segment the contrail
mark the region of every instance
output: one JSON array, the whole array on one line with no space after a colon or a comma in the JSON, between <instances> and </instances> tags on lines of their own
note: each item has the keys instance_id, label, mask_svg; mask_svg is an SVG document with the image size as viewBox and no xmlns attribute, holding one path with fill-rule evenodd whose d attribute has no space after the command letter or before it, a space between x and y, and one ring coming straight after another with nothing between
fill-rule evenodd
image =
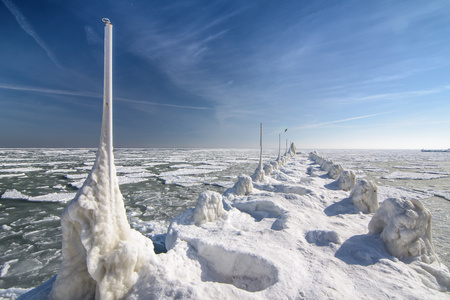
<instances>
[{"instance_id":1,"label":"contrail","mask_svg":"<svg viewBox=\"0 0 450 300\"><path fill-rule=\"evenodd\" d=\"M62 70L64 70L64 69L56 57L49 48L42 40L33 29L31 25L27 22L25 18L20 11L11 1L7 0L2 0L5 5L8 9L13 15L16 19L21 28L34 39L39 46L44 50L56 66Z\"/></svg>"},{"instance_id":2,"label":"contrail","mask_svg":"<svg viewBox=\"0 0 450 300\"><path fill-rule=\"evenodd\" d=\"M0 89L4 89L22 91L26 91L42 93L50 94L63 95L76 96L92 98L102 98L102 95L97 93L87 92L69 91L53 89L33 87L21 86L1 84L0 82ZM208 107L194 106L181 105L161 103L151 102L144 101L119 97L115 97L114 100L120 101L148 105L163 106L168 107L190 109L203 110L207 110L212 109Z\"/></svg>"},{"instance_id":3,"label":"contrail","mask_svg":"<svg viewBox=\"0 0 450 300\"><path fill-rule=\"evenodd\" d=\"M396 111L390 111L388 112L380 113L367 115L355 117L339 120L332 121L315 124L307 125L306 125L301 128L313 128L320 127L326 125L332 124L345 122L355 120L373 117L376 116L388 114L395 112Z\"/></svg>"}]
</instances>

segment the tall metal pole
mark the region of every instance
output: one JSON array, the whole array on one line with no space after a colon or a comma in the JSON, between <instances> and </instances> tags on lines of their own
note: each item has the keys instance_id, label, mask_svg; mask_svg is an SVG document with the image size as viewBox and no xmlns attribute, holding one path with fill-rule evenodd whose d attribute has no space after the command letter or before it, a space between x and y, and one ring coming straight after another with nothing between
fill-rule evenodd
<instances>
[{"instance_id":1,"label":"tall metal pole","mask_svg":"<svg viewBox=\"0 0 450 300\"><path fill-rule=\"evenodd\" d=\"M112 133L113 126L112 122L113 118L112 109L112 53L112 25L109 19L103 17L102 21L105 23L104 50L104 91L103 95L104 115L104 119L106 116L106 120L105 125L108 127L105 131L106 136L104 141L106 142L106 151L108 152L109 162L109 167L111 191L111 196L114 195L113 186L114 186L112 182L114 166L113 157L113 131Z\"/></svg>"},{"instance_id":2,"label":"tall metal pole","mask_svg":"<svg viewBox=\"0 0 450 300\"><path fill-rule=\"evenodd\" d=\"M262 164L262 150L263 152L262 143L262 135L263 125L264 124L260 123L260 160L259 164L261 168Z\"/></svg>"},{"instance_id":3,"label":"tall metal pole","mask_svg":"<svg viewBox=\"0 0 450 300\"><path fill-rule=\"evenodd\" d=\"M281 157L281 132L279 135L279 148L278 161Z\"/></svg>"}]
</instances>

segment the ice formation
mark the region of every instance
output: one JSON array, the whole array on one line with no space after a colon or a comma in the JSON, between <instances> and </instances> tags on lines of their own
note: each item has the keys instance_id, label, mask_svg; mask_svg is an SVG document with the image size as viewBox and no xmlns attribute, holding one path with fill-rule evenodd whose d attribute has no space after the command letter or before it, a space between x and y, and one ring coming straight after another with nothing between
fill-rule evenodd
<instances>
[{"instance_id":1,"label":"ice formation","mask_svg":"<svg viewBox=\"0 0 450 300\"><path fill-rule=\"evenodd\" d=\"M263 165L259 165L252 176L252 180L255 181L259 182L264 181L265 176L265 172L262 166Z\"/></svg>"},{"instance_id":2,"label":"ice formation","mask_svg":"<svg viewBox=\"0 0 450 300\"><path fill-rule=\"evenodd\" d=\"M266 176L270 176L273 173L274 169L273 164L269 163L267 163L266 165L265 163L264 170Z\"/></svg>"},{"instance_id":3,"label":"ice formation","mask_svg":"<svg viewBox=\"0 0 450 300\"><path fill-rule=\"evenodd\" d=\"M343 170L344 170L342 166L343 165L337 164L332 164L330 168L329 169L328 174L330 178L334 179L338 179L338 178Z\"/></svg>"},{"instance_id":4,"label":"ice formation","mask_svg":"<svg viewBox=\"0 0 450 300\"><path fill-rule=\"evenodd\" d=\"M242 174L238 176L238 180L232 188L227 190L225 194L243 195L247 195L251 193L253 189L253 186L252 179L249 175Z\"/></svg>"},{"instance_id":5,"label":"ice formation","mask_svg":"<svg viewBox=\"0 0 450 300\"><path fill-rule=\"evenodd\" d=\"M406 225L419 224L422 219L422 212L409 204L402 204L407 210L387 206L374 215L358 214L348 198L348 192L335 189L334 180L326 176L327 172L315 169L318 176L310 176L305 172L309 166L303 155L279 169L262 182L255 183L248 195L237 195L231 188L226 196L226 210L220 210L221 196L214 192L205 192L201 194L195 208L187 209L172 220L165 236L167 252L152 256L140 270L136 281L122 298L129 299L306 299L374 299L387 298L410 299L449 299L450 271L436 260L425 259L422 251L421 260L398 260L386 251L381 235L396 236L387 232L389 227L398 228L401 235L413 236L420 231L426 238L430 227L409 231ZM39 289L44 296L51 281L32 291L37 296ZM422 242L412 242L410 247L417 249ZM101 261L108 261L110 257L106 252ZM396 216L399 211L400 218L388 219L388 215ZM386 189L381 203L390 190ZM366 234L369 222L369 226L372 234Z\"/></svg>"},{"instance_id":6,"label":"ice formation","mask_svg":"<svg viewBox=\"0 0 450 300\"><path fill-rule=\"evenodd\" d=\"M341 190L347 191L352 190L356 182L356 177L354 172L350 170L343 170L340 175L338 179L338 185Z\"/></svg>"},{"instance_id":7,"label":"ice formation","mask_svg":"<svg viewBox=\"0 0 450 300\"><path fill-rule=\"evenodd\" d=\"M210 191L205 191L200 194L193 214L193 219L195 224L198 225L208 222L215 221L218 217L222 216L225 212L222 201L222 196L216 192Z\"/></svg>"},{"instance_id":8,"label":"ice formation","mask_svg":"<svg viewBox=\"0 0 450 300\"><path fill-rule=\"evenodd\" d=\"M356 183L353 189L350 194L350 199L351 197L352 202L361 212L366 213L372 213L376 212L379 206L377 194L377 186L373 181L364 179L359 179Z\"/></svg>"},{"instance_id":9,"label":"ice formation","mask_svg":"<svg viewBox=\"0 0 450 300\"><path fill-rule=\"evenodd\" d=\"M262 156L263 149L262 144L262 124L263 126L262 122L260 125L260 156L259 163L257 168L252 176L252 180L258 182L260 182L264 180L265 172L264 167L263 169Z\"/></svg>"},{"instance_id":10,"label":"ice formation","mask_svg":"<svg viewBox=\"0 0 450 300\"><path fill-rule=\"evenodd\" d=\"M370 221L368 227L371 234L380 234L384 242L389 253L401 259L412 257L419 257L423 260L429 261L434 259L435 255L431 232L431 214L423 205L420 200L414 199L409 200L397 198L390 198L385 200Z\"/></svg>"},{"instance_id":11,"label":"ice formation","mask_svg":"<svg viewBox=\"0 0 450 300\"><path fill-rule=\"evenodd\" d=\"M329 171L331 167L334 163L331 159L327 159L323 160L323 161L321 165L321 169L326 172L330 172Z\"/></svg>"},{"instance_id":12,"label":"ice formation","mask_svg":"<svg viewBox=\"0 0 450 300\"><path fill-rule=\"evenodd\" d=\"M66 207L61 218L61 222L63 238L62 245L62 263L51 292L52 299L115 299L120 299L125 296L137 281L140 270L154 259L153 245L151 241L129 227L122 197L118 183L112 150L112 88L108 83L108 76L111 72L107 55L105 55L105 90L103 109L103 117L100 143L95 163L85 182L74 198ZM112 48L112 25L108 22L105 27L105 54Z\"/></svg>"}]
</instances>

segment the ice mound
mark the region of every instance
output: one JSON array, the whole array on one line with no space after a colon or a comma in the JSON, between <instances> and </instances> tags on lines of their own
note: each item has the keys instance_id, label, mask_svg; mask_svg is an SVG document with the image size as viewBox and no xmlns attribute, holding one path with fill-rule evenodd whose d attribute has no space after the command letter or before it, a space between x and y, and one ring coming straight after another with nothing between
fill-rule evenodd
<instances>
[{"instance_id":1,"label":"ice mound","mask_svg":"<svg viewBox=\"0 0 450 300\"><path fill-rule=\"evenodd\" d=\"M193 218L195 225L200 225L207 222L215 221L218 217L222 216L225 212L222 201L222 196L216 192L210 191L205 191L200 194L196 206L194 209Z\"/></svg>"},{"instance_id":2,"label":"ice mound","mask_svg":"<svg viewBox=\"0 0 450 300\"><path fill-rule=\"evenodd\" d=\"M265 176L265 172L262 166L263 165L259 165L252 176L252 180L258 182L264 181Z\"/></svg>"},{"instance_id":3,"label":"ice mound","mask_svg":"<svg viewBox=\"0 0 450 300\"><path fill-rule=\"evenodd\" d=\"M356 182L356 176L354 172L350 170L343 170L340 175L338 179L338 185L341 190L347 191L352 190Z\"/></svg>"},{"instance_id":4,"label":"ice mound","mask_svg":"<svg viewBox=\"0 0 450 300\"><path fill-rule=\"evenodd\" d=\"M227 190L224 195L234 194L235 195L248 195L252 192L253 188L252 178L251 177L247 175L242 174L238 176L238 180L232 188Z\"/></svg>"},{"instance_id":5,"label":"ice mound","mask_svg":"<svg viewBox=\"0 0 450 300\"><path fill-rule=\"evenodd\" d=\"M326 159L328 160L324 160L321 165L321 169L326 172L330 172L329 171L331 167L334 163L331 159Z\"/></svg>"},{"instance_id":6,"label":"ice mound","mask_svg":"<svg viewBox=\"0 0 450 300\"><path fill-rule=\"evenodd\" d=\"M274 169L273 164L269 163L267 163L264 167L263 169L266 176L270 176L273 173Z\"/></svg>"},{"instance_id":7,"label":"ice mound","mask_svg":"<svg viewBox=\"0 0 450 300\"><path fill-rule=\"evenodd\" d=\"M377 186L373 181L364 179L359 179L356 183L353 189L350 194L351 199L356 208L358 208L361 212L366 213L372 213L376 212L379 206L378 202L377 191Z\"/></svg>"},{"instance_id":8,"label":"ice mound","mask_svg":"<svg viewBox=\"0 0 450 300\"><path fill-rule=\"evenodd\" d=\"M328 174L330 178L334 179L338 179L338 178L344 169L343 169L342 165L338 164L332 164L330 168L329 169Z\"/></svg>"},{"instance_id":9,"label":"ice mound","mask_svg":"<svg viewBox=\"0 0 450 300\"><path fill-rule=\"evenodd\" d=\"M413 199L409 200L397 198L389 198L382 202L381 206L374 215L368 225L369 232L373 234L380 234L381 238L384 242L387 249L390 254L400 259L404 259L412 257L418 257L427 262L434 260L435 255L431 232L431 214L423 205L419 200Z\"/></svg>"}]
</instances>

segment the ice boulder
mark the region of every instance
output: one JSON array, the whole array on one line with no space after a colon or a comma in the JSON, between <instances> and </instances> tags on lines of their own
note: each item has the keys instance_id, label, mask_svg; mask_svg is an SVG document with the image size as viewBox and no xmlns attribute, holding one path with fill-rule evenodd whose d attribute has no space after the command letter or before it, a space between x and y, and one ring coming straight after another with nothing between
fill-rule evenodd
<instances>
[{"instance_id":1,"label":"ice boulder","mask_svg":"<svg viewBox=\"0 0 450 300\"><path fill-rule=\"evenodd\" d=\"M337 179L340 175L343 170L343 169L342 165L338 164L332 164L328 172L329 177L333 179Z\"/></svg>"},{"instance_id":2,"label":"ice boulder","mask_svg":"<svg viewBox=\"0 0 450 300\"><path fill-rule=\"evenodd\" d=\"M310 153L308 157L310 160L315 161L318 159L319 155L317 151L314 151L310 152Z\"/></svg>"},{"instance_id":3,"label":"ice boulder","mask_svg":"<svg viewBox=\"0 0 450 300\"><path fill-rule=\"evenodd\" d=\"M384 201L369 223L368 227L371 234L380 234L381 238L384 242L387 249L390 254L400 259L412 257L418 257L425 262L429 262L435 259L435 255L431 232L431 214L418 199L413 199L409 200L397 198L389 198Z\"/></svg>"},{"instance_id":4,"label":"ice boulder","mask_svg":"<svg viewBox=\"0 0 450 300\"><path fill-rule=\"evenodd\" d=\"M333 164L333 161L330 159L326 160L324 160L321 165L321 169L326 172L328 172Z\"/></svg>"},{"instance_id":5,"label":"ice boulder","mask_svg":"<svg viewBox=\"0 0 450 300\"><path fill-rule=\"evenodd\" d=\"M222 195L216 192L210 191L205 191L200 194L193 214L193 220L196 225L200 225L204 223L214 221L225 213L223 206L222 199Z\"/></svg>"},{"instance_id":6,"label":"ice boulder","mask_svg":"<svg viewBox=\"0 0 450 300\"><path fill-rule=\"evenodd\" d=\"M253 188L252 178L251 177L247 175L242 174L238 176L238 180L232 188L227 190L224 194L225 195L234 194L238 196L241 196L248 195L252 192Z\"/></svg>"},{"instance_id":7,"label":"ice boulder","mask_svg":"<svg viewBox=\"0 0 450 300\"><path fill-rule=\"evenodd\" d=\"M343 170L340 175L338 179L338 185L341 190L347 191L351 190L354 186L356 182L356 176L354 172L350 170Z\"/></svg>"},{"instance_id":8,"label":"ice boulder","mask_svg":"<svg viewBox=\"0 0 450 300\"><path fill-rule=\"evenodd\" d=\"M364 179L359 179L356 183L353 189L350 194L350 197L355 207L364 213L372 213L376 212L379 206L378 202L377 191L377 186L373 181Z\"/></svg>"}]
</instances>

